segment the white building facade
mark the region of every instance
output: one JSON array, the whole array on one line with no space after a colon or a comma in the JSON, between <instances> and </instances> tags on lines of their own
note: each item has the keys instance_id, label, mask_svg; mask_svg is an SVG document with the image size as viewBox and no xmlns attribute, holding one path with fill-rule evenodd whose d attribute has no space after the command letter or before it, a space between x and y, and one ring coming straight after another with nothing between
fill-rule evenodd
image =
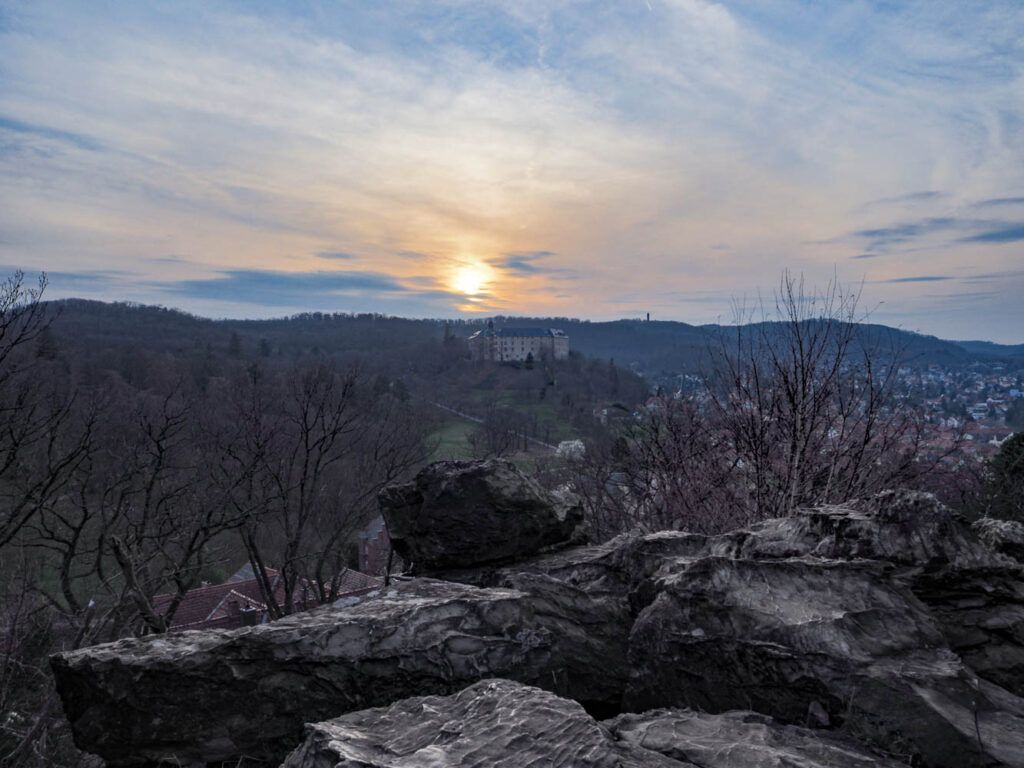
<instances>
[{"instance_id":1,"label":"white building facade","mask_svg":"<svg viewBox=\"0 0 1024 768\"><path fill-rule=\"evenodd\" d=\"M468 343L473 360L502 362L525 361L532 355L532 359L539 360L544 358L563 359L569 357L569 338L563 331L557 329L530 327L507 327L496 330L490 321L486 329L478 331L468 338Z\"/></svg>"}]
</instances>

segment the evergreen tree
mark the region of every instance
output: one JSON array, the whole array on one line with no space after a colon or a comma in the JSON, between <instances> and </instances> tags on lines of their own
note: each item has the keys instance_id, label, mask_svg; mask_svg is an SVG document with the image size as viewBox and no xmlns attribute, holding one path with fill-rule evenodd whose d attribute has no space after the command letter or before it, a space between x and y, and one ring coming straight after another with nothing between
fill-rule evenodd
<instances>
[{"instance_id":1,"label":"evergreen tree","mask_svg":"<svg viewBox=\"0 0 1024 768\"><path fill-rule=\"evenodd\" d=\"M1006 415L1006 425L1017 432L1024 432L1024 397L1018 397L1013 400L1009 406Z\"/></svg>"},{"instance_id":2,"label":"evergreen tree","mask_svg":"<svg viewBox=\"0 0 1024 768\"><path fill-rule=\"evenodd\" d=\"M1004 519L1024 520L1024 433L1017 433L1003 442L998 454L992 459L988 484L988 514L993 517Z\"/></svg>"}]
</instances>

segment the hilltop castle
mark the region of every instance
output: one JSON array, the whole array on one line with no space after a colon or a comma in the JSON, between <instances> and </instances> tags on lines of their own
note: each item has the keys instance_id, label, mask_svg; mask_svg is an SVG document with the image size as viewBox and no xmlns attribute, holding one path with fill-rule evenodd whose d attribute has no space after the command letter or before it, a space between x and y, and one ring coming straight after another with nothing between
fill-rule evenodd
<instances>
[{"instance_id":1,"label":"hilltop castle","mask_svg":"<svg viewBox=\"0 0 1024 768\"><path fill-rule=\"evenodd\" d=\"M468 342L471 353L474 360L503 362L510 361L524 361L531 355L535 360L546 356L555 359L566 359L569 354L569 338L562 330L557 329L533 327L506 327L496 330L490 320L486 329L478 331L469 337Z\"/></svg>"}]
</instances>

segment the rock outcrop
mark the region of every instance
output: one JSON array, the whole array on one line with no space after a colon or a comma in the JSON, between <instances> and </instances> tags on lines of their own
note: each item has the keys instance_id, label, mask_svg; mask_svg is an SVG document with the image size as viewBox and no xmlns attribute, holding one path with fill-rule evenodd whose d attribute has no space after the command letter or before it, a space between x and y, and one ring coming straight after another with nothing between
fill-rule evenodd
<instances>
[{"instance_id":1,"label":"rock outcrop","mask_svg":"<svg viewBox=\"0 0 1024 768\"><path fill-rule=\"evenodd\" d=\"M105 644L54 657L53 670L77 743L115 766L165 762L213 762L246 756L275 764L299 741L305 723L425 693L447 693L495 675L542 686L601 709L617 705L628 677L625 665L629 615L617 602L593 599L561 582L534 576L532 593L503 589L485 589L429 580L416 580L343 609L323 609L243 630L183 632Z\"/></svg>"},{"instance_id":2,"label":"rock outcrop","mask_svg":"<svg viewBox=\"0 0 1024 768\"><path fill-rule=\"evenodd\" d=\"M808 557L756 561L707 557L665 568L658 580L656 599L638 616L630 640L630 662L634 674L624 702L626 710L639 711L664 706L683 706L713 712L747 708L775 716L784 722L842 728L877 746L914 756L931 766L987 766L995 760L1024 764L1024 702L997 688L984 686L947 647L943 635L924 607L912 594L885 578L883 565L867 561L817 561Z\"/></svg>"},{"instance_id":3,"label":"rock outcrop","mask_svg":"<svg viewBox=\"0 0 1024 768\"><path fill-rule=\"evenodd\" d=\"M426 469L413 484L388 490L380 500L402 555L419 571L445 579L415 578L352 605L326 608L259 627L128 640L54 657L56 681L79 746L120 767L168 760L186 764L254 758L273 765L301 742L304 723L317 722L288 766L570 765L743 766L887 765L886 759L923 766L1024 766L1024 567L993 534L967 524L926 495L901 492L761 523L717 536L672 532L624 535L600 545L577 545L581 523L575 502L543 492L505 462L445 463ZM495 762L497 754L519 754L520 762ZM474 682L499 676L546 692L508 682ZM626 712L600 725L591 719Z\"/></svg>"},{"instance_id":4,"label":"rock outcrop","mask_svg":"<svg viewBox=\"0 0 1024 768\"><path fill-rule=\"evenodd\" d=\"M985 544L997 551L1024 563L1024 524L1018 521L1002 520L991 518L983 518L978 520L972 525L972 529Z\"/></svg>"},{"instance_id":5,"label":"rock outcrop","mask_svg":"<svg viewBox=\"0 0 1024 768\"><path fill-rule=\"evenodd\" d=\"M308 727L305 742L287 758L281 768L405 768L413 766L444 766L448 768L795 768L896 768L902 763L843 738L779 723L750 711L715 715L684 710L658 710L640 715L624 715L602 723L595 722L579 705L545 691L504 680L487 680L473 685L454 695L411 698L386 707L353 713Z\"/></svg>"},{"instance_id":6,"label":"rock outcrop","mask_svg":"<svg viewBox=\"0 0 1024 768\"><path fill-rule=\"evenodd\" d=\"M494 459L482 462L445 461L432 464L420 472L411 483L388 487L380 495L380 505L394 549L417 574L428 574L441 569L504 561L531 556L544 548L581 540L583 535L583 509L577 499L548 492L506 460Z\"/></svg>"},{"instance_id":7,"label":"rock outcrop","mask_svg":"<svg viewBox=\"0 0 1024 768\"><path fill-rule=\"evenodd\" d=\"M431 768L531 768L696 768L692 763L674 759L629 742L616 740L576 703L544 691L503 680L489 680L472 685L454 696L435 696L407 699L385 708L361 711L310 726L304 743L284 761L282 768Z\"/></svg>"},{"instance_id":8,"label":"rock outcrop","mask_svg":"<svg viewBox=\"0 0 1024 768\"><path fill-rule=\"evenodd\" d=\"M978 676L1024 696L1024 567L986 539L926 493L886 493L858 504L805 510L792 517L767 520L746 528L715 536L676 532L623 536L601 545L576 547L502 567L449 571L445 578L497 587L513 582L515 573L542 573L574 585L591 594L616 594L629 601L637 614L662 590L656 576L662 568L678 569L679 565L714 558L735 563L785 561L803 557L811 567L824 569L839 563L875 563L878 567L872 581L901 589L924 604L921 616L940 630L946 642Z\"/></svg>"},{"instance_id":9,"label":"rock outcrop","mask_svg":"<svg viewBox=\"0 0 1024 768\"><path fill-rule=\"evenodd\" d=\"M624 714L603 724L619 741L705 768L869 768L895 768L906 765L900 760L865 747L848 737L819 730L782 724L769 717L748 711L737 711L720 714L705 713L682 709L661 709L638 714Z\"/></svg>"}]
</instances>

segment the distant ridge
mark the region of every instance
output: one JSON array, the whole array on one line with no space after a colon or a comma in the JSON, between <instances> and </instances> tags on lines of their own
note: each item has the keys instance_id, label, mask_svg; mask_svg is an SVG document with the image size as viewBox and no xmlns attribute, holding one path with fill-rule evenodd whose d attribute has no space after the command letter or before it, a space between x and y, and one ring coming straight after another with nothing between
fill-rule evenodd
<instances>
[{"instance_id":1,"label":"distant ridge","mask_svg":"<svg viewBox=\"0 0 1024 768\"><path fill-rule=\"evenodd\" d=\"M49 302L59 313L53 330L63 338L110 345L143 342L153 349L199 349L206 345L225 346L233 333L252 345L265 338L278 349L316 348L326 353L366 353L383 350L398 358L406 351L441 341L446 324L454 336L465 338L492 319L496 325L531 325L563 329L570 337L572 349L591 357L615 360L619 365L632 366L648 374L696 372L719 334L735 332L736 327L711 324L698 326L676 321L647 321L639 319L593 321L554 317L501 316L471 320L415 319L366 314L309 312L287 318L261 320L209 319L166 308L129 303L109 303L76 298ZM983 341L952 341L878 324L862 324L862 328L899 348L908 364L960 366L978 362L1002 363L1014 368L1024 368L1024 344L1006 345Z\"/></svg>"}]
</instances>

